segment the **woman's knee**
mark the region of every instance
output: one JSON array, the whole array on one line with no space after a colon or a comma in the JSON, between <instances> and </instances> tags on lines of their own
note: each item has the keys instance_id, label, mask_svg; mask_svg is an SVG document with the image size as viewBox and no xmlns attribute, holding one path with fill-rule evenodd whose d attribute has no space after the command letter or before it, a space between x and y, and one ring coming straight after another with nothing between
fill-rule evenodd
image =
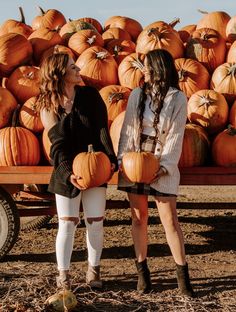
<instances>
[{"instance_id":1,"label":"woman's knee","mask_svg":"<svg viewBox=\"0 0 236 312\"><path fill-rule=\"evenodd\" d=\"M79 217L75 217L63 216L65 217L60 217L59 219L59 223L60 223L64 222L62 221L72 223L76 226L79 222L80 221Z\"/></svg>"},{"instance_id":2,"label":"woman's knee","mask_svg":"<svg viewBox=\"0 0 236 312\"><path fill-rule=\"evenodd\" d=\"M102 216L100 217L87 217L86 220L88 224L93 224L93 222L99 222L104 220L104 217Z\"/></svg>"}]
</instances>

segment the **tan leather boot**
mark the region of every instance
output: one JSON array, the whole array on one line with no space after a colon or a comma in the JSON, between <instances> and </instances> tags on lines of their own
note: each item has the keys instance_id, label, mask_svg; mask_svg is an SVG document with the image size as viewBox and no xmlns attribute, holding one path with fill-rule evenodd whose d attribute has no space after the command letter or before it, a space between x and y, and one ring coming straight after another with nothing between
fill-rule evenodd
<instances>
[{"instance_id":1,"label":"tan leather boot","mask_svg":"<svg viewBox=\"0 0 236 312\"><path fill-rule=\"evenodd\" d=\"M100 278L100 266L91 266L89 263L86 277L86 283L92 288L96 288L101 289L103 285L102 280Z\"/></svg>"},{"instance_id":2,"label":"tan leather boot","mask_svg":"<svg viewBox=\"0 0 236 312\"><path fill-rule=\"evenodd\" d=\"M56 280L57 288L63 290L70 290L71 288L71 282L70 275L68 270L64 270L66 271L59 271L59 276L56 277Z\"/></svg>"}]
</instances>

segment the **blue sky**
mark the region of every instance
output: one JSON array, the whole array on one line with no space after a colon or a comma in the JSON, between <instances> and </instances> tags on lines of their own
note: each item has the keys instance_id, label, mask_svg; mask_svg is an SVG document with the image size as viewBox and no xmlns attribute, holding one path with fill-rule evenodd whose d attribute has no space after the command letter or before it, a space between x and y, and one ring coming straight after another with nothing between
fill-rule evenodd
<instances>
[{"instance_id":1,"label":"blue sky","mask_svg":"<svg viewBox=\"0 0 236 312\"><path fill-rule=\"evenodd\" d=\"M166 22L170 22L175 18L179 17L181 22L176 27L177 30L182 27L189 24L196 24L202 15L198 10L199 9L210 12L215 11L226 11L231 17L236 15L236 0L150 0L93 0L40 0L36 1L32 0L0 0L0 24L9 19L19 19L19 5L23 8L27 24L31 25L32 19L38 14L37 5L41 6L45 10L54 8L62 12L67 19L74 19L82 17L91 17L95 18L103 25L106 19L111 16L116 15L120 15L132 17L138 21L144 26L148 25L150 23L158 20L162 20Z\"/></svg>"}]
</instances>

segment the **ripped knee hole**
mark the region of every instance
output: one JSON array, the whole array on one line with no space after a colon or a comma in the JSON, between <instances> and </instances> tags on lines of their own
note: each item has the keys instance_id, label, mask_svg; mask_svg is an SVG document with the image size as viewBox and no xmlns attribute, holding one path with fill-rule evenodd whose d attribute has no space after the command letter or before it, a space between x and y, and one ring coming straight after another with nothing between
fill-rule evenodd
<instances>
[{"instance_id":1,"label":"ripped knee hole","mask_svg":"<svg viewBox=\"0 0 236 312\"><path fill-rule=\"evenodd\" d=\"M70 221L74 222L75 226L76 225L78 224L80 220L79 217L60 217L61 220L66 221Z\"/></svg>"},{"instance_id":2,"label":"ripped knee hole","mask_svg":"<svg viewBox=\"0 0 236 312\"><path fill-rule=\"evenodd\" d=\"M87 222L90 224L92 224L94 222L98 222L103 220L104 219L103 215L102 217L91 217L87 218Z\"/></svg>"}]
</instances>

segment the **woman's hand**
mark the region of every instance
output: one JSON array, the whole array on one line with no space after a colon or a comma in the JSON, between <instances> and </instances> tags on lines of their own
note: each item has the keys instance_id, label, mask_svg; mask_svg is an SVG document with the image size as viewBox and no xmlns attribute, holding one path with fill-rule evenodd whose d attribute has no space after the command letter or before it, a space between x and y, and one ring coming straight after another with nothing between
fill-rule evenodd
<instances>
[{"instance_id":1,"label":"woman's hand","mask_svg":"<svg viewBox=\"0 0 236 312\"><path fill-rule=\"evenodd\" d=\"M110 175L109 180L111 179L114 173L116 165L113 163L111 163L111 171Z\"/></svg>"},{"instance_id":2,"label":"woman's hand","mask_svg":"<svg viewBox=\"0 0 236 312\"><path fill-rule=\"evenodd\" d=\"M69 179L72 184L77 188L80 190L84 190L87 189L83 187L78 183L78 179L79 181L80 177L78 177L73 174L72 174Z\"/></svg>"},{"instance_id":3,"label":"woman's hand","mask_svg":"<svg viewBox=\"0 0 236 312\"><path fill-rule=\"evenodd\" d=\"M152 183L158 180L159 180L159 178L167 174L167 172L165 168L161 166L157 172L153 179L150 183Z\"/></svg>"}]
</instances>

